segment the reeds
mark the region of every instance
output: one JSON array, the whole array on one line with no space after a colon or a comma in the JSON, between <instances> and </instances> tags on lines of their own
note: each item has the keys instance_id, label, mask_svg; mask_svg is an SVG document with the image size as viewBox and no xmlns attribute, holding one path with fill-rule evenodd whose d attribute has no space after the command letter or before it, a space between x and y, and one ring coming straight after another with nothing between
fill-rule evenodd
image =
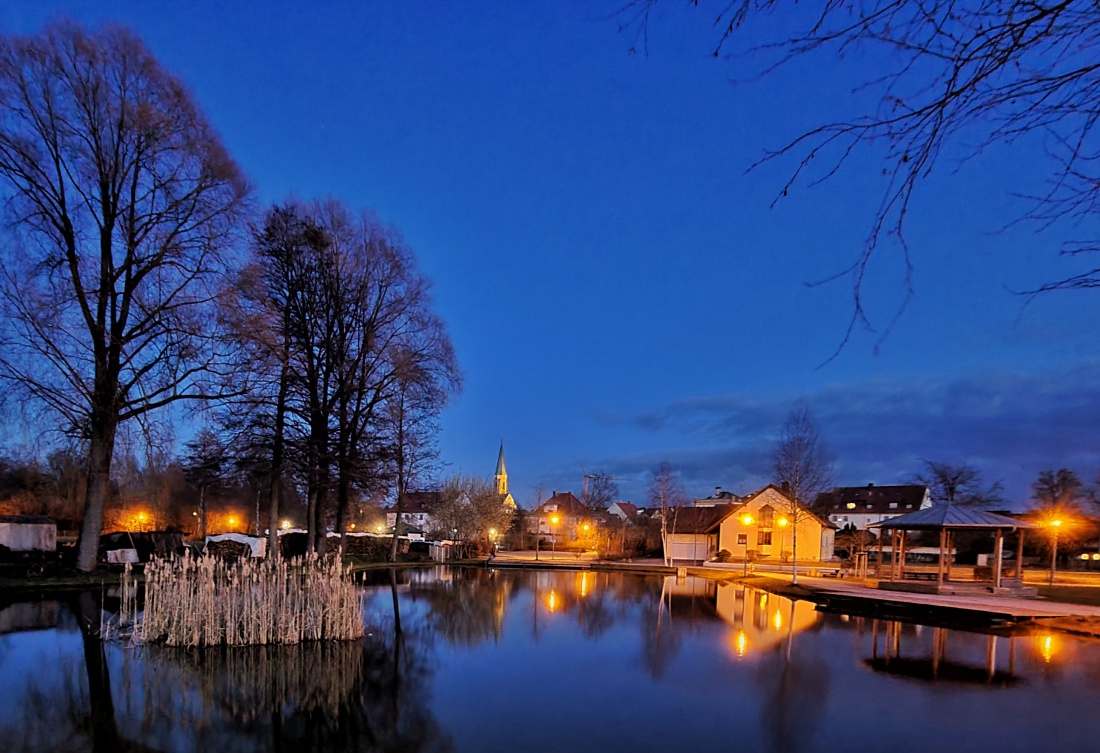
<instances>
[{"instance_id":1,"label":"reeds","mask_svg":"<svg viewBox=\"0 0 1100 753\"><path fill-rule=\"evenodd\" d=\"M288 644L311 640L341 640L363 637L364 626L360 592L336 557L322 560L315 557L270 562L247 559L231 564L210 555L177 559L154 559L145 566L145 609L133 635L140 641L187 647Z\"/></svg>"}]
</instances>

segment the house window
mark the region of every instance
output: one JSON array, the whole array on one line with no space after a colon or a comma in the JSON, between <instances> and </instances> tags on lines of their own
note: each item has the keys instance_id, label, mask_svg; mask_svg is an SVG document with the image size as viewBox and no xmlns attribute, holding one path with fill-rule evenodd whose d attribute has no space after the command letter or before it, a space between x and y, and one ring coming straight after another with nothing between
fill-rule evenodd
<instances>
[{"instance_id":1,"label":"house window","mask_svg":"<svg viewBox=\"0 0 1100 753\"><path fill-rule=\"evenodd\" d=\"M895 509L899 506L897 502L890 502L889 504L889 508L891 509Z\"/></svg>"},{"instance_id":2,"label":"house window","mask_svg":"<svg viewBox=\"0 0 1100 753\"><path fill-rule=\"evenodd\" d=\"M774 524L774 510L769 504L759 509L759 526L765 528L771 528Z\"/></svg>"},{"instance_id":3,"label":"house window","mask_svg":"<svg viewBox=\"0 0 1100 753\"><path fill-rule=\"evenodd\" d=\"M772 531L758 531L758 546L770 546L772 542Z\"/></svg>"},{"instance_id":4,"label":"house window","mask_svg":"<svg viewBox=\"0 0 1100 753\"><path fill-rule=\"evenodd\" d=\"M854 502L848 502L846 505L847 509L851 510L856 508L856 503Z\"/></svg>"},{"instance_id":5,"label":"house window","mask_svg":"<svg viewBox=\"0 0 1100 753\"><path fill-rule=\"evenodd\" d=\"M737 545L747 546L747 533L738 533L737 536Z\"/></svg>"}]
</instances>

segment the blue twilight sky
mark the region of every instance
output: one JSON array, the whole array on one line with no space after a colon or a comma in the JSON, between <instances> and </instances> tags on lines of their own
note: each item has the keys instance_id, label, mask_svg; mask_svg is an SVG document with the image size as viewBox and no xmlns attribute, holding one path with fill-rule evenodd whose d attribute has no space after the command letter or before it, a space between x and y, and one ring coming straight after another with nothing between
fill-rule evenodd
<instances>
[{"instance_id":1,"label":"blue twilight sky","mask_svg":"<svg viewBox=\"0 0 1100 753\"><path fill-rule=\"evenodd\" d=\"M187 84L252 182L261 206L287 198L336 196L353 206L371 208L402 232L430 279L465 373L465 390L443 414L442 455L450 470L491 475L502 438L514 494L529 507L536 485L580 492L582 467L619 476L623 497L644 504L647 475L663 459L674 464L689 494L706 495L716 484L743 494L770 480L769 450L784 418L801 401L813 409L834 457L838 484L892 483L920 469L921 458L974 464L1022 507L1038 470L1069 466L1091 482L1100 470L1100 360L1095 347L1100 295L1072 291L1026 301L1013 293L1071 273L1075 262L1056 254L1066 228L1002 227L1027 206L1016 196L1042 185L1041 144L1022 142L964 162L948 153L916 197L908 221L916 297L876 353L877 333L859 332L837 358L824 364L842 336L852 308L848 282L808 287L844 268L860 249L885 183L875 150L858 152L833 179L815 188L800 187L769 209L793 165L780 162L746 173L755 159L816 124L856 113L867 98L852 87L888 62L869 54L807 59L763 79L734 83L744 72L737 61L715 58L710 12L666 2L650 23L647 54L630 54L636 35L619 30L623 0L454 2L383 1L178 3L37 0L0 5L0 32L30 33L57 15L127 24ZM881 331L903 293L896 248L888 247L872 266L867 306Z\"/></svg>"}]
</instances>

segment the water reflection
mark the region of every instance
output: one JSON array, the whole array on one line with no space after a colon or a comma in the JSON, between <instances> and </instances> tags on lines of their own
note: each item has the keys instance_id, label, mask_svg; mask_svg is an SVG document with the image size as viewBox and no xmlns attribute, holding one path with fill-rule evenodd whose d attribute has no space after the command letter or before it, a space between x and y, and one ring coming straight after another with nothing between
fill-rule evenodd
<instances>
[{"instance_id":1,"label":"water reflection","mask_svg":"<svg viewBox=\"0 0 1100 753\"><path fill-rule=\"evenodd\" d=\"M574 751L678 750L713 747L809 753L865 746L868 727L852 723L853 713L874 723L874 736L905 741L894 749L1025 751L1056 746L1088 750L1091 710L1100 699L1100 645L1061 634L989 635L817 612L813 606L731 583L589 572L438 570L378 573L365 589L371 633L361 641L247 649L194 651L104 643L94 636L100 607L92 594L60 604L0 608L0 674L6 679L7 703L0 707L0 751L194 750L255 751Z\"/></svg>"}]
</instances>

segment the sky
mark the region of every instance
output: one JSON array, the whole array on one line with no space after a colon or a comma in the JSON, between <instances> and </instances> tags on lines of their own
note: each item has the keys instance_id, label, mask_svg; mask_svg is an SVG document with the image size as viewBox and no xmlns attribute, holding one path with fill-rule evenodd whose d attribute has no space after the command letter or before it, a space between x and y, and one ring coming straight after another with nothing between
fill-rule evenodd
<instances>
[{"instance_id":1,"label":"sky","mask_svg":"<svg viewBox=\"0 0 1100 753\"><path fill-rule=\"evenodd\" d=\"M585 471L612 474L624 498L645 505L650 474L663 460L672 464L689 496L707 496L718 486L744 495L772 480L770 453L786 415L803 404L813 412L834 462L837 485L903 483L928 460L975 465L987 482L1002 481L1009 507L1024 509L1039 470L1069 467L1091 482L1100 474L1100 360L1095 347L1100 295L1077 290L1027 298L1017 293L1073 273L1081 261L1058 256L1067 229L1007 224L1027 208L1020 196L1045 176L1040 144L1023 143L990 149L972 160L949 152L919 188L907 218L915 295L890 331L882 335L905 294L896 244L872 262L865 300L875 331L858 330L834 358L853 308L849 281L815 285L849 266L861 249L886 184L876 149L857 151L830 180L775 200L795 165L779 159L749 170L763 155L822 122L857 115L867 96L853 87L885 62L868 53L803 60L764 77L745 77L742 60L712 55L718 37L707 12L679 2L658 6L643 40L620 11L622 0L491 2L209 0L175 3L38 0L0 5L0 33L34 33L52 18L70 16L91 27L110 21L132 28L167 68L183 80L251 182L260 208L290 198L334 198L373 211L403 235L432 284L435 302L455 344L465 384L441 417L444 471L491 475L503 440L511 490L522 506L533 506L537 489L580 492Z\"/></svg>"}]
</instances>

